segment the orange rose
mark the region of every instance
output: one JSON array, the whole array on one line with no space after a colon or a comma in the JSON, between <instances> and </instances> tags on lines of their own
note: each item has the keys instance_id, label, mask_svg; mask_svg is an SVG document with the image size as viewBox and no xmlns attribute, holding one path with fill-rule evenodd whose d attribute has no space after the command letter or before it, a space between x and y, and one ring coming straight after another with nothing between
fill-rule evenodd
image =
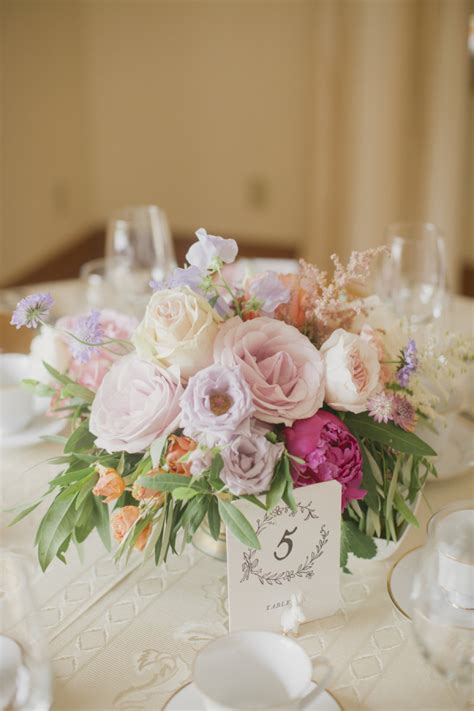
<instances>
[{"instance_id":1,"label":"orange rose","mask_svg":"<svg viewBox=\"0 0 474 711\"><path fill-rule=\"evenodd\" d=\"M125 506L115 511L112 516L111 522L111 526L114 538L118 541L121 541L129 530L135 523L139 516L139 510L137 506ZM151 526L149 523L140 534L137 539L134 546L137 549L141 551L145 546L151 531Z\"/></svg>"},{"instance_id":2,"label":"orange rose","mask_svg":"<svg viewBox=\"0 0 474 711\"><path fill-rule=\"evenodd\" d=\"M132 490L132 496L138 501L149 501L154 498L157 507L163 504L165 498L163 493L143 486L136 481L133 485ZM157 468L146 472L145 476L149 477L153 477L157 475L167 473L162 470Z\"/></svg>"},{"instance_id":3,"label":"orange rose","mask_svg":"<svg viewBox=\"0 0 474 711\"><path fill-rule=\"evenodd\" d=\"M306 292L299 284L299 276L295 274L278 275L284 285L290 289L290 301L277 307L275 314L276 317L297 328L300 329L304 326L306 318L305 311L305 303L307 296Z\"/></svg>"},{"instance_id":4,"label":"orange rose","mask_svg":"<svg viewBox=\"0 0 474 711\"><path fill-rule=\"evenodd\" d=\"M174 473L186 476L191 476L190 471L191 463L187 462L181 462L180 459L188 453L196 448L196 442L188 437L182 436L170 435L166 457L166 463L171 471Z\"/></svg>"},{"instance_id":5,"label":"orange rose","mask_svg":"<svg viewBox=\"0 0 474 711\"><path fill-rule=\"evenodd\" d=\"M108 503L117 499L121 496L125 489L125 484L123 479L114 468L109 468L97 463L95 469L99 475L99 479L92 491L93 495L106 497L104 501Z\"/></svg>"}]
</instances>

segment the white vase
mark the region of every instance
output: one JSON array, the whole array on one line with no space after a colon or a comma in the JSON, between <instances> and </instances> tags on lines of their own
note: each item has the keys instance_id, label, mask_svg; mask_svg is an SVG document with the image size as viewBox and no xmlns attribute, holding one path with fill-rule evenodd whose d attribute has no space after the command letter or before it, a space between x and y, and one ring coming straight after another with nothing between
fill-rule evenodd
<instances>
[{"instance_id":1,"label":"white vase","mask_svg":"<svg viewBox=\"0 0 474 711\"><path fill-rule=\"evenodd\" d=\"M374 537L374 541L376 545L377 549L376 555L372 558L367 560L380 562L392 557L403 544L409 532L410 528L409 524L405 523L400 536L397 541L390 540ZM413 513L416 514L421 498L421 490L417 495L415 500L412 505L408 504ZM355 561L362 560L350 553L348 558L348 562L347 566L350 570Z\"/></svg>"}]
</instances>

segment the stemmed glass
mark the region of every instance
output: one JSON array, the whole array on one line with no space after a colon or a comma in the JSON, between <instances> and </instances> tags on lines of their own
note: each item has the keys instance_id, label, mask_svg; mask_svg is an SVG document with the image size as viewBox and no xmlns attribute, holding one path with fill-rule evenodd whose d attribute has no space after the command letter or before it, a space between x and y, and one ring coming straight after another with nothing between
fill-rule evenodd
<instances>
[{"instance_id":1,"label":"stemmed glass","mask_svg":"<svg viewBox=\"0 0 474 711\"><path fill-rule=\"evenodd\" d=\"M26 570L27 561L20 555L0 549L0 709L20 709L24 711L47 711L51 704L51 673L45 645Z\"/></svg>"},{"instance_id":2,"label":"stemmed glass","mask_svg":"<svg viewBox=\"0 0 474 711\"><path fill-rule=\"evenodd\" d=\"M164 211L154 205L134 206L117 211L110 219L107 230L105 260L106 278L116 293L121 295L132 311L139 315L150 295L149 280L162 281L175 266L176 262L169 224Z\"/></svg>"},{"instance_id":3,"label":"stemmed glass","mask_svg":"<svg viewBox=\"0 0 474 711\"><path fill-rule=\"evenodd\" d=\"M428 540L420 555L421 560L412 590L413 612L413 630L416 641L424 657L435 669L449 681L465 705L473 702L474 680L474 501L463 501L446 506L434 515L428 524Z\"/></svg>"},{"instance_id":4,"label":"stemmed glass","mask_svg":"<svg viewBox=\"0 0 474 711\"><path fill-rule=\"evenodd\" d=\"M442 234L436 226L430 223L405 222L390 224L386 232L386 238L390 253L389 258L383 260L378 276L377 289L380 295L390 302L398 316L407 318L413 329L426 325L440 318L445 304L446 276L446 267L445 244Z\"/></svg>"}]
</instances>

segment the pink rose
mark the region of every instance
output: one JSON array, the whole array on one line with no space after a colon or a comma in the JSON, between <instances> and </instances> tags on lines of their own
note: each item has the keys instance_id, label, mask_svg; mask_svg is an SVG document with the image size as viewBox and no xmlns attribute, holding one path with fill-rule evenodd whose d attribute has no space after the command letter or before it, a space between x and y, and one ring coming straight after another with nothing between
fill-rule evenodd
<instances>
[{"instance_id":1,"label":"pink rose","mask_svg":"<svg viewBox=\"0 0 474 711\"><path fill-rule=\"evenodd\" d=\"M241 374L249 384L256 410L254 416L260 420L270 423L283 423L289 425L295 420L313 416L322 405L324 393L324 365L320 354L307 337L300 333L297 329L278 320L264 317L243 322L240 318L236 317L224 323L217 336L214 347L214 355L215 361L227 366L239 365Z\"/></svg>"},{"instance_id":2,"label":"pink rose","mask_svg":"<svg viewBox=\"0 0 474 711\"><path fill-rule=\"evenodd\" d=\"M143 451L158 437L172 431L176 426L180 410L179 399L183 391L182 386L174 380L170 372L157 365L140 359L134 353L123 357L116 362L105 376L98 390L92 405L90 421L90 430L96 437L96 446L111 452L123 451L134 453Z\"/></svg>"}]
</instances>

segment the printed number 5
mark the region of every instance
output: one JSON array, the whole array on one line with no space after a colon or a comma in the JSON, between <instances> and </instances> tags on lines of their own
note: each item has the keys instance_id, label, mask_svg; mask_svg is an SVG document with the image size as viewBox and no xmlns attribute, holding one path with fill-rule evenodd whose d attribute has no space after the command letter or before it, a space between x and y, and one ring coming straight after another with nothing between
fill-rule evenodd
<instances>
[{"instance_id":1,"label":"printed number 5","mask_svg":"<svg viewBox=\"0 0 474 711\"><path fill-rule=\"evenodd\" d=\"M277 560L281 561L288 557L292 550L293 546L293 542L290 537L292 535L297 531L297 526L291 531L285 530L284 534L277 546L277 550L284 543L287 547L286 554L279 556L276 551L273 554Z\"/></svg>"}]
</instances>

